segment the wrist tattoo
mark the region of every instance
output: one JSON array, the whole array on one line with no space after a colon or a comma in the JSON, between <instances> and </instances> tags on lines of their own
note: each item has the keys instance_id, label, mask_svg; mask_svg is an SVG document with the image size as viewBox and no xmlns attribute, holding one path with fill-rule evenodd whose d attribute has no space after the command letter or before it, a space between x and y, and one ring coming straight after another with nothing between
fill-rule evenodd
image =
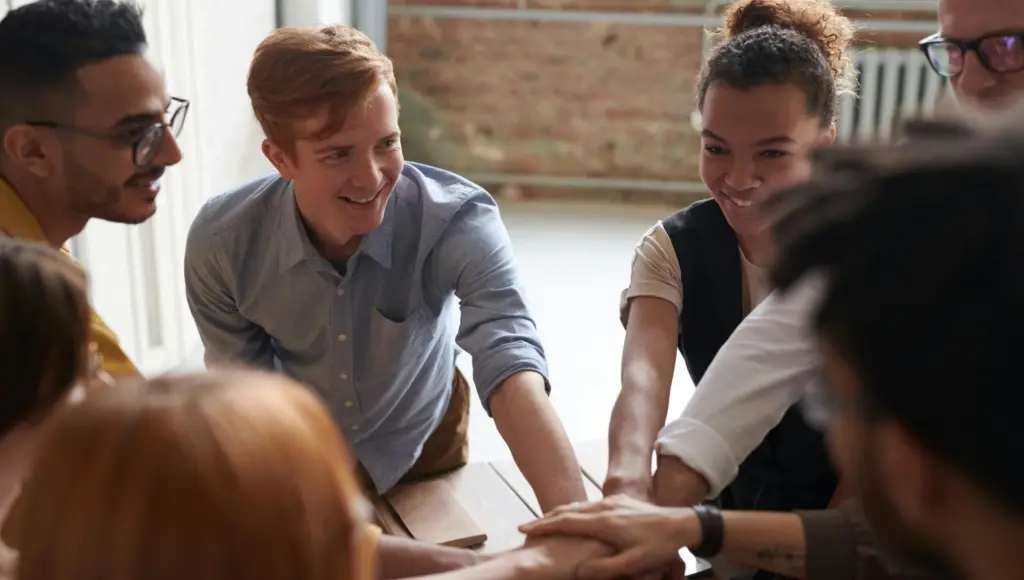
<instances>
[{"instance_id":1,"label":"wrist tattoo","mask_svg":"<svg viewBox=\"0 0 1024 580\"><path fill-rule=\"evenodd\" d=\"M760 550L756 552L757 559L761 561L766 561L783 562L789 565L803 565L805 559L805 555L802 549L791 546L781 544L771 548Z\"/></svg>"}]
</instances>

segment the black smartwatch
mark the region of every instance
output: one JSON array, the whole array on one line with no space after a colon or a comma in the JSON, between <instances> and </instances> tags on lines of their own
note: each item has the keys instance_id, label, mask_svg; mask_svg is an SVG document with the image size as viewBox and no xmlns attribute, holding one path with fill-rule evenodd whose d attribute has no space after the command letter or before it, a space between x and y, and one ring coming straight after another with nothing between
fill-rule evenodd
<instances>
[{"instance_id":1,"label":"black smartwatch","mask_svg":"<svg viewBox=\"0 0 1024 580\"><path fill-rule=\"evenodd\" d=\"M722 550L724 539L724 520L720 511L715 505L698 504L692 508L700 523L702 532L702 540L700 545L689 550L694 556L704 559L709 559L718 555Z\"/></svg>"}]
</instances>

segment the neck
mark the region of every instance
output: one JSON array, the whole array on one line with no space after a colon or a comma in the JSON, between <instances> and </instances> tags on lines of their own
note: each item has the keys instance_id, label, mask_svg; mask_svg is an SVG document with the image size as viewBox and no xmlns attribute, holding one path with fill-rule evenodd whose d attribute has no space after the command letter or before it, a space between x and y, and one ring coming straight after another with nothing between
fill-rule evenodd
<instances>
[{"instance_id":1,"label":"neck","mask_svg":"<svg viewBox=\"0 0 1024 580\"><path fill-rule=\"evenodd\" d=\"M25 474L24 461L24 450L20 441L21 438L17 432L13 432L0 439L0 522L3 522L12 503L20 491Z\"/></svg>"},{"instance_id":2,"label":"neck","mask_svg":"<svg viewBox=\"0 0 1024 580\"><path fill-rule=\"evenodd\" d=\"M955 552L961 564L961 568L969 580L1004 580L1019 579L1024 569L1024 520L1002 512L984 511L970 521L957 523L962 533Z\"/></svg>"},{"instance_id":3,"label":"neck","mask_svg":"<svg viewBox=\"0 0 1024 580\"><path fill-rule=\"evenodd\" d=\"M72 210L65 204L59 202L33 179L5 173L4 178L39 224L48 243L55 247L61 247L69 240L83 230L88 220L88 216L83 216Z\"/></svg>"},{"instance_id":4,"label":"neck","mask_svg":"<svg viewBox=\"0 0 1024 580\"><path fill-rule=\"evenodd\" d=\"M741 250L748 261L759 268L768 264L772 257L773 251L773 245L771 239L770 232L766 230L762 232L742 236L738 236L738 242Z\"/></svg>"},{"instance_id":5,"label":"neck","mask_svg":"<svg viewBox=\"0 0 1024 580\"><path fill-rule=\"evenodd\" d=\"M362 240L362 236L349 236L346 238L332 238L320 234L307 224L306 228L311 242L316 250L325 258L329 260L339 260L348 258L354 254L358 248Z\"/></svg>"}]
</instances>

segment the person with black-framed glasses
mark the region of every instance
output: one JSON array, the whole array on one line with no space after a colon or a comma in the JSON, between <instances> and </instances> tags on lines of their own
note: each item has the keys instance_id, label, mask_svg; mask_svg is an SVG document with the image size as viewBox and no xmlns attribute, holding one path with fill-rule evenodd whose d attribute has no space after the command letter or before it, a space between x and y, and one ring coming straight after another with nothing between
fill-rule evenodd
<instances>
[{"instance_id":1,"label":"person with black-framed glasses","mask_svg":"<svg viewBox=\"0 0 1024 580\"><path fill-rule=\"evenodd\" d=\"M982 110L997 110L1005 107L1009 101L1017 100L1024 91L1024 4L1018 0L939 0L939 13L940 31L921 40L919 44L931 67L936 73L949 79L954 95L960 103Z\"/></svg>"},{"instance_id":2,"label":"person with black-framed glasses","mask_svg":"<svg viewBox=\"0 0 1024 580\"><path fill-rule=\"evenodd\" d=\"M186 118L189 102L169 96L162 73L147 55L147 40L140 8L135 3L118 0L38 0L6 13L0 23L0 107L0 235L41 243L61 249L93 219L130 224L143 223L155 213L161 178L166 170L183 158L176 140ZM110 328L92 311L88 339L93 344L102 370L115 379L139 376L138 370L123 350ZM18 549L23 516L18 500L2 520L2 542Z\"/></svg>"},{"instance_id":3,"label":"person with black-framed glasses","mask_svg":"<svg viewBox=\"0 0 1024 580\"><path fill-rule=\"evenodd\" d=\"M162 174L183 158L176 141L186 119L189 102L169 96L162 73L146 55L147 41L140 9L132 3L115 0L39 0L9 12L0 23L0 54L19 56L0 60L0 207L0 234L46 243L58 249L83 230L88 220L96 218L119 223L140 224L154 215ZM139 374L119 345L116 336L96 315L91 335L105 371L114 376Z\"/></svg>"}]
</instances>

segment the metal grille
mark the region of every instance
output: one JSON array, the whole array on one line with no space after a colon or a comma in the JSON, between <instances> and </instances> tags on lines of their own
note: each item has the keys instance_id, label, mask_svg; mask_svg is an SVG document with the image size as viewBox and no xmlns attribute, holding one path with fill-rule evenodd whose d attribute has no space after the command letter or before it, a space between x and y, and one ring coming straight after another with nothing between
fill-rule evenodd
<instances>
[{"instance_id":1,"label":"metal grille","mask_svg":"<svg viewBox=\"0 0 1024 580\"><path fill-rule=\"evenodd\" d=\"M944 94L948 85L944 79L931 70L924 55L917 49L868 49L856 54L853 59L860 76L860 97L847 96L842 99L838 127L839 141L863 141L886 140L891 137L895 125L901 119L930 114Z\"/></svg>"}]
</instances>

